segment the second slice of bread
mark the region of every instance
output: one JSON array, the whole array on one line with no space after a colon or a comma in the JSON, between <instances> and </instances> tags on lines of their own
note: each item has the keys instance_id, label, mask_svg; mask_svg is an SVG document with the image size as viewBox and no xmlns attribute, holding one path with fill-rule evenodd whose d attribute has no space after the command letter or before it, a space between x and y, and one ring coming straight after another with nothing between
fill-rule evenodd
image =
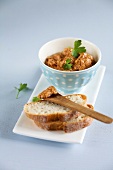
<instances>
[{"instance_id":1,"label":"second slice of bread","mask_svg":"<svg viewBox=\"0 0 113 170\"><path fill-rule=\"evenodd\" d=\"M71 119L71 120L65 122L59 121L55 121L44 123L39 122L35 120L36 121L34 121L37 126L45 130L53 131L54 129L54 131L58 130L62 130L67 133L73 132L84 128L88 126L92 123L93 119L93 118L90 117L83 114L79 112L78 111L78 116L74 115ZM88 104L87 107L91 109L94 109L93 106Z\"/></svg>"},{"instance_id":2,"label":"second slice of bread","mask_svg":"<svg viewBox=\"0 0 113 170\"><path fill-rule=\"evenodd\" d=\"M70 109L57 104L54 104L54 103L43 100L44 101L34 102L29 103L24 106L24 111L29 118L35 120L33 121L44 122L57 121L59 120L64 122L70 120L73 116L74 114L76 118L77 116L78 118L79 112L75 111L73 111ZM65 97L74 102L82 105L86 105L87 97L85 95L79 94L73 94L75 95L71 95L65 96Z\"/></svg>"}]
</instances>

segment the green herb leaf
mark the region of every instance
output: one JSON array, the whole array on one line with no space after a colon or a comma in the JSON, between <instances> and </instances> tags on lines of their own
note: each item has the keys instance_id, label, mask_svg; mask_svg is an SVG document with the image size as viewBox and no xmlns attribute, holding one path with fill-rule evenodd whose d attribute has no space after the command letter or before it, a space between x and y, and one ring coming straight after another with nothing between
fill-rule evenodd
<instances>
[{"instance_id":1,"label":"green herb leaf","mask_svg":"<svg viewBox=\"0 0 113 170\"><path fill-rule=\"evenodd\" d=\"M65 63L63 67L65 70L70 70L72 66L71 62L70 64L71 60L72 59L67 59L66 61L66 65Z\"/></svg>"},{"instance_id":2,"label":"green herb leaf","mask_svg":"<svg viewBox=\"0 0 113 170\"><path fill-rule=\"evenodd\" d=\"M86 48L84 47L80 47L82 43L82 41L80 40L78 40L74 42L74 49L72 50L72 54L76 59L78 57L80 53L86 52Z\"/></svg>"},{"instance_id":3,"label":"green herb leaf","mask_svg":"<svg viewBox=\"0 0 113 170\"><path fill-rule=\"evenodd\" d=\"M76 50L80 53L86 52L86 51L85 47L80 47Z\"/></svg>"},{"instance_id":4,"label":"green herb leaf","mask_svg":"<svg viewBox=\"0 0 113 170\"><path fill-rule=\"evenodd\" d=\"M19 89L19 91L23 91L22 90L27 88L27 84L22 84L21 82Z\"/></svg>"},{"instance_id":5,"label":"green herb leaf","mask_svg":"<svg viewBox=\"0 0 113 170\"><path fill-rule=\"evenodd\" d=\"M71 59L67 59L66 62L68 65L71 61Z\"/></svg>"},{"instance_id":6,"label":"green herb leaf","mask_svg":"<svg viewBox=\"0 0 113 170\"><path fill-rule=\"evenodd\" d=\"M27 89L27 84L23 84L21 82L19 88L15 87L15 88L17 91L16 100L18 98L20 91L25 90L23 89Z\"/></svg>"},{"instance_id":7,"label":"green herb leaf","mask_svg":"<svg viewBox=\"0 0 113 170\"><path fill-rule=\"evenodd\" d=\"M41 99L37 97L33 97L32 101L35 102L37 102L41 100Z\"/></svg>"},{"instance_id":8,"label":"green herb leaf","mask_svg":"<svg viewBox=\"0 0 113 170\"><path fill-rule=\"evenodd\" d=\"M79 41L75 41L74 44L74 48L78 48L81 44L81 40L77 40Z\"/></svg>"},{"instance_id":9,"label":"green herb leaf","mask_svg":"<svg viewBox=\"0 0 113 170\"><path fill-rule=\"evenodd\" d=\"M75 49L72 50L72 54L76 59L79 55L79 54L77 50Z\"/></svg>"}]
</instances>

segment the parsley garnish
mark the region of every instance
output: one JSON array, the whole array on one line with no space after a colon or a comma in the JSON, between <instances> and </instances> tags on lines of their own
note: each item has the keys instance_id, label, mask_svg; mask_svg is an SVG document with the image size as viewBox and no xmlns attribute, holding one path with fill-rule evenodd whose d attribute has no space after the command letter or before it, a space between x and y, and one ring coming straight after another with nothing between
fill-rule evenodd
<instances>
[{"instance_id":1,"label":"parsley garnish","mask_svg":"<svg viewBox=\"0 0 113 170\"><path fill-rule=\"evenodd\" d=\"M84 47L80 47L82 43L81 44L81 40L78 40L74 42L74 49L72 50L72 54L76 59L78 57L80 53L86 52L86 48Z\"/></svg>"},{"instance_id":2,"label":"parsley garnish","mask_svg":"<svg viewBox=\"0 0 113 170\"><path fill-rule=\"evenodd\" d=\"M27 89L27 84L23 84L21 82L19 88L15 87L15 88L17 91L16 100L18 98L20 91L25 90L23 89Z\"/></svg>"},{"instance_id":3,"label":"parsley garnish","mask_svg":"<svg viewBox=\"0 0 113 170\"><path fill-rule=\"evenodd\" d=\"M33 97L32 101L35 102L37 102L41 100L41 99L37 97Z\"/></svg>"},{"instance_id":4,"label":"parsley garnish","mask_svg":"<svg viewBox=\"0 0 113 170\"><path fill-rule=\"evenodd\" d=\"M71 62L71 59L67 59L66 61L66 65L65 63L63 67L66 71L67 70L71 69L72 65L70 62Z\"/></svg>"}]
</instances>

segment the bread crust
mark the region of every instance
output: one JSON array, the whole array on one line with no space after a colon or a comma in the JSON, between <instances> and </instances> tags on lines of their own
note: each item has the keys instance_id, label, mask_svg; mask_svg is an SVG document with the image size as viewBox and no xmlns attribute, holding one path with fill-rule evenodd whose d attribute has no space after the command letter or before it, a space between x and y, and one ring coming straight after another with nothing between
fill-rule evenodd
<instances>
[{"instance_id":1,"label":"bread crust","mask_svg":"<svg viewBox=\"0 0 113 170\"><path fill-rule=\"evenodd\" d=\"M66 133L69 133L80 130L90 125L91 125L91 124L93 120L94 119L88 116L83 116L83 118L82 119L78 121L73 121L75 122L71 121L67 121L65 122L59 121L55 121L44 123L44 122L42 123L38 121L34 120L34 123L39 127L45 130L51 131L62 130ZM75 119L84 114L80 113L79 111L78 114L73 116L74 118ZM94 109L94 107L92 105L88 104L87 103L87 107L91 108L89 109Z\"/></svg>"},{"instance_id":2,"label":"bread crust","mask_svg":"<svg viewBox=\"0 0 113 170\"><path fill-rule=\"evenodd\" d=\"M35 124L39 127L46 130L63 130L64 128L65 123L66 123L68 122L63 122L59 120L57 121L53 121L45 123L44 122L42 123L36 120L34 120ZM74 114L74 118L76 118L82 114L79 112L75 115Z\"/></svg>"},{"instance_id":3,"label":"bread crust","mask_svg":"<svg viewBox=\"0 0 113 170\"><path fill-rule=\"evenodd\" d=\"M31 114L26 111L25 112L28 118L35 120L33 121L38 121L44 123L54 121L58 121L59 120L63 122L70 120L75 114L77 117L78 113L77 111L72 111L68 112L65 114L66 113L62 114L64 113L59 113L46 115L42 114L44 115L35 115Z\"/></svg>"},{"instance_id":4,"label":"bread crust","mask_svg":"<svg viewBox=\"0 0 113 170\"><path fill-rule=\"evenodd\" d=\"M93 118L86 116L82 121L76 122L70 122L72 123L67 122L69 123L65 122L63 124L63 131L65 131L65 133L68 133L80 130L90 125L91 125L91 124L93 120Z\"/></svg>"},{"instance_id":5,"label":"bread crust","mask_svg":"<svg viewBox=\"0 0 113 170\"><path fill-rule=\"evenodd\" d=\"M52 131L57 130L63 130L63 122L59 121L50 122L46 123L43 123L36 121L33 122L39 127L45 130L54 130Z\"/></svg>"},{"instance_id":6,"label":"bread crust","mask_svg":"<svg viewBox=\"0 0 113 170\"><path fill-rule=\"evenodd\" d=\"M33 104L31 103L33 102L25 104L24 109L24 111L27 117L35 121L41 122L44 123L52 121L57 121L59 120L63 122L70 120L75 114L77 117L78 113L79 112L70 110L69 112L65 113L48 114L33 114L27 111L27 105ZM83 99L84 103L85 104L87 100L87 97L85 95L81 94L73 94L76 96L78 95ZM38 102L43 102L44 100L40 101ZM72 95L67 95L70 96Z\"/></svg>"},{"instance_id":7,"label":"bread crust","mask_svg":"<svg viewBox=\"0 0 113 170\"><path fill-rule=\"evenodd\" d=\"M39 121L34 121L35 124L39 127L45 130L54 131L58 130L62 130L66 133L70 133L76 131L77 131L86 127L90 125L91 125L91 124L93 120L93 118L86 116L87 117L83 118L84 119L78 122L65 122L57 121L45 123L37 122Z\"/></svg>"}]
</instances>

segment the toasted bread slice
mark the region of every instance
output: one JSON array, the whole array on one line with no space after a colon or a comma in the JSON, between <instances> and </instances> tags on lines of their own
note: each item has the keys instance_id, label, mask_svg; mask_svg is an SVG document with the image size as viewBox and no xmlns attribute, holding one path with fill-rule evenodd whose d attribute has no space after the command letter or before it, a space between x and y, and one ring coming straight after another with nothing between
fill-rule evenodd
<instances>
[{"instance_id":1,"label":"toasted bread slice","mask_svg":"<svg viewBox=\"0 0 113 170\"><path fill-rule=\"evenodd\" d=\"M65 122L59 121L55 121L46 123L42 123L35 120L36 121L34 121L37 126L43 129L48 130L62 130L67 133L73 132L79 130L88 126L92 123L93 119L93 118L90 117L83 114L79 112L78 113L77 117L75 114L73 117L72 119L71 117L71 120ZM87 107L91 108L92 110L93 108L93 106L88 104Z\"/></svg>"},{"instance_id":2,"label":"toasted bread slice","mask_svg":"<svg viewBox=\"0 0 113 170\"><path fill-rule=\"evenodd\" d=\"M30 102L32 103L25 104L24 109L24 111L28 117L34 120L39 122L43 122L58 121L58 120L62 121L66 121L70 120L73 116L74 115L76 114L76 117L78 113L77 111L73 111L70 109L57 104L55 104L51 102L43 100L42 100L38 102ZM74 102L82 105L86 105L87 97L85 95L79 94L75 94L66 96L65 97Z\"/></svg>"}]
</instances>

